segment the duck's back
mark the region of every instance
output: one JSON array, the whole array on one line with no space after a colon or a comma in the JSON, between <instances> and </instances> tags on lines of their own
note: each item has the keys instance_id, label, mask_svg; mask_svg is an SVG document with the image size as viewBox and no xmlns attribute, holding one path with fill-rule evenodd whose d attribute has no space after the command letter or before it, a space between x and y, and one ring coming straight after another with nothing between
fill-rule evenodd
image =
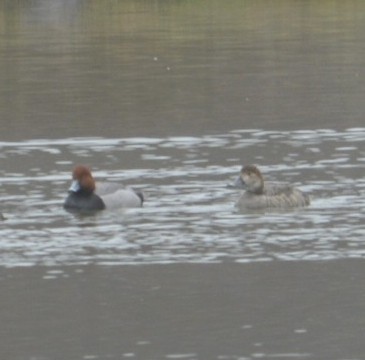
<instances>
[{"instance_id":1,"label":"duck's back","mask_svg":"<svg viewBox=\"0 0 365 360\"><path fill-rule=\"evenodd\" d=\"M96 187L95 192L100 196L111 194L121 189L123 189L123 185L119 184L121 183L102 181L98 181L95 183Z\"/></svg>"},{"instance_id":2,"label":"duck's back","mask_svg":"<svg viewBox=\"0 0 365 360\"><path fill-rule=\"evenodd\" d=\"M309 205L310 200L308 195L293 187L287 184L277 183L273 183L267 182L265 186L263 194L255 194L246 192L242 194L237 204L240 207L252 209L277 208L284 208L301 207Z\"/></svg>"},{"instance_id":3,"label":"duck's back","mask_svg":"<svg viewBox=\"0 0 365 360\"><path fill-rule=\"evenodd\" d=\"M110 194L102 195L101 197L107 209L130 208L137 207L141 207L143 202L143 196L138 194L131 189L121 189Z\"/></svg>"},{"instance_id":4,"label":"duck's back","mask_svg":"<svg viewBox=\"0 0 365 360\"><path fill-rule=\"evenodd\" d=\"M128 207L141 207L143 204L144 198L142 193L138 192L133 189L129 187L124 187L122 184L113 182L96 182L96 188L95 193L101 197L105 204L107 209L114 209Z\"/></svg>"}]
</instances>

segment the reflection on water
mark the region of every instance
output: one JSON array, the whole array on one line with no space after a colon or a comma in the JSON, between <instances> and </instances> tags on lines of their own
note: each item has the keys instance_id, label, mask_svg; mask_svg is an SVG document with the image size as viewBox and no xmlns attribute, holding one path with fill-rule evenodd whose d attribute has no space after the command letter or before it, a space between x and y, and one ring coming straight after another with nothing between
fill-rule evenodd
<instances>
[{"instance_id":1,"label":"reflection on water","mask_svg":"<svg viewBox=\"0 0 365 360\"><path fill-rule=\"evenodd\" d=\"M329 130L280 132L256 130L237 131L213 136L157 138L124 138L120 139L88 138L49 140L36 140L0 143L3 164L0 180L1 186L2 211L8 220L1 222L0 235L2 239L1 262L4 266L74 264L139 264L197 262L201 263L229 261L240 262L265 261L275 259L293 260L334 259L364 256L364 182L363 173L365 154L360 146L365 138L365 128L355 128L340 132ZM144 208L111 212L105 211L92 216L80 217L64 212L62 205L70 179L70 171L74 163L84 163L92 166L95 177L119 181L142 190L147 194ZM240 193L225 186L235 177L242 163L257 163L270 180L287 181L310 193L313 202L309 208L286 211L240 212L233 206Z\"/></svg>"},{"instance_id":2,"label":"reflection on water","mask_svg":"<svg viewBox=\"0 0 365 360\"><path fill-rule=\"evenodd\" d=\"M0 80L3 85L0 95L0 120L7 124L2 130L3 139L64 138L77 136L160 137L189 134L224 133L228 130L243 128L286 129L355 127L363 123L365 82L363 78L365 3L361 1L287 1L263 2L234 0L222 3L218 0L182 1L108 1L90 0L38 1L5 1L6 6L0 6Z\"/></svg>"}]
</instances>

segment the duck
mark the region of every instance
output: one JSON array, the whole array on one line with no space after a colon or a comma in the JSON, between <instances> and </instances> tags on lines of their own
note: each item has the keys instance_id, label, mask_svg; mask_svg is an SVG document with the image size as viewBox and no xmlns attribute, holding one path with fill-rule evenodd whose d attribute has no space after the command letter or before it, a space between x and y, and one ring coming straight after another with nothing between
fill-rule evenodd
<instances>
[{"instance_id":1,"label":"duck","mask_svg":"<svg viewBox=\"0 0 365 360\"><path fill-rule=\"evenodd\" d=\"M126 188L117 183L109 182L96 182L93 177L89 167L82 165L78 165L73 168L72 175L72 182L69 189L69 193L65 200L63 205L65 209L71 211L90 212L107 209L130 208L140 207L143 205L144 199L143 193L135 191L134 189L128 187Z\"/></svg>"},{"instance_id":2,"label":"duck","mask_svg":"<svg viewBox=\"0 0 365 360\"><path fill-rule=\"evenodd\" d=\"M240 208L253 209L278 208L291 208L308 206L310 203L310 199L309 195L296 188L284 183L273 183L264 181L261 171L254 165L242 166L240 173L233 186L233 187L246 190L241 195L236 204L236 206Z\"/></svg>"}]
</instances>

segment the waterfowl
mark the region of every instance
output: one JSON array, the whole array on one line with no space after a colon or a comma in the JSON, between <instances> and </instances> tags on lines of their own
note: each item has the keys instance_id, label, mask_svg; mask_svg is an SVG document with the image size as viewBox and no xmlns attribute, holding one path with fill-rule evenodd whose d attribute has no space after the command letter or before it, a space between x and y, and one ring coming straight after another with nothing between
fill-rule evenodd
<instances>
[{"instance_id":1,"label":"waterfowl","mask_svg":"<svg viewBox=\"0 0 365 360\"><path fill-rule=\"evenodd\" d=\"M73 169L72 176L73 181L69 189L69 194L65 200L64 204L64 208L68 210L85 212L90 211L94 211L106 209L141 207L144 199L142 193L137 192L130 188L125 188L119 184L110 182L98 182L96 183L89 168L82 165L78 165Z\"/></svg>"},{"instance_id":2,"label":"waterfowl","mask_svg":"<svg viewBox=\"0 0 365 360\"><path fill-rule=\"evenodd\" d=\"M309 196L298 189L287 184L265 182L259 169L254 165L249 165L247 166L243 166L237 179L234 185L234 187L246 190L244 191L238 200L237 206L241 208L253 209L276 208L289 208L306 206L310 204L310 200Z\"/></svg>"}]
</instances>

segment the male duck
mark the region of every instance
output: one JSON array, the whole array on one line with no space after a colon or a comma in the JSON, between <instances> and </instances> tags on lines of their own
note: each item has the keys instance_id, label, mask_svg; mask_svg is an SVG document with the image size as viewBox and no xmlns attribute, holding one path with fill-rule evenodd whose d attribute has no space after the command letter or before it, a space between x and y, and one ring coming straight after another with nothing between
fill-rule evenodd
<instances>
[{"instance_id":1,"label":"male duck","mask_svg":"<svg viewBox=\"0 0 365 360\"><path fill-rule=\"evenodd\" d=\"M286 184L264 182L263 176L257 167L253 165L250 165L242 167L240 174L235 183L234 187L247 190L241 195L236 205L241 208L253 209L276 208L284 208L301 207L309 205L310 201L309 196L298 189Z\"/></svg>"},{"instance_id":2,"label":"male duck","mask_svg":"<svg viewBox=\"0 0 365 360\"><path fill-rule=\"evenodd\" d=\"M64 208L71 211L93 211L107 209L141 207L144 201L143 194L130 188L123 188L120 184L109 182L100 182L96 183L89 168L82 165L78 165L73 170L72 176L73 181L69 190L69 194L64 203Z\"/></svg>"}]
</instances>

